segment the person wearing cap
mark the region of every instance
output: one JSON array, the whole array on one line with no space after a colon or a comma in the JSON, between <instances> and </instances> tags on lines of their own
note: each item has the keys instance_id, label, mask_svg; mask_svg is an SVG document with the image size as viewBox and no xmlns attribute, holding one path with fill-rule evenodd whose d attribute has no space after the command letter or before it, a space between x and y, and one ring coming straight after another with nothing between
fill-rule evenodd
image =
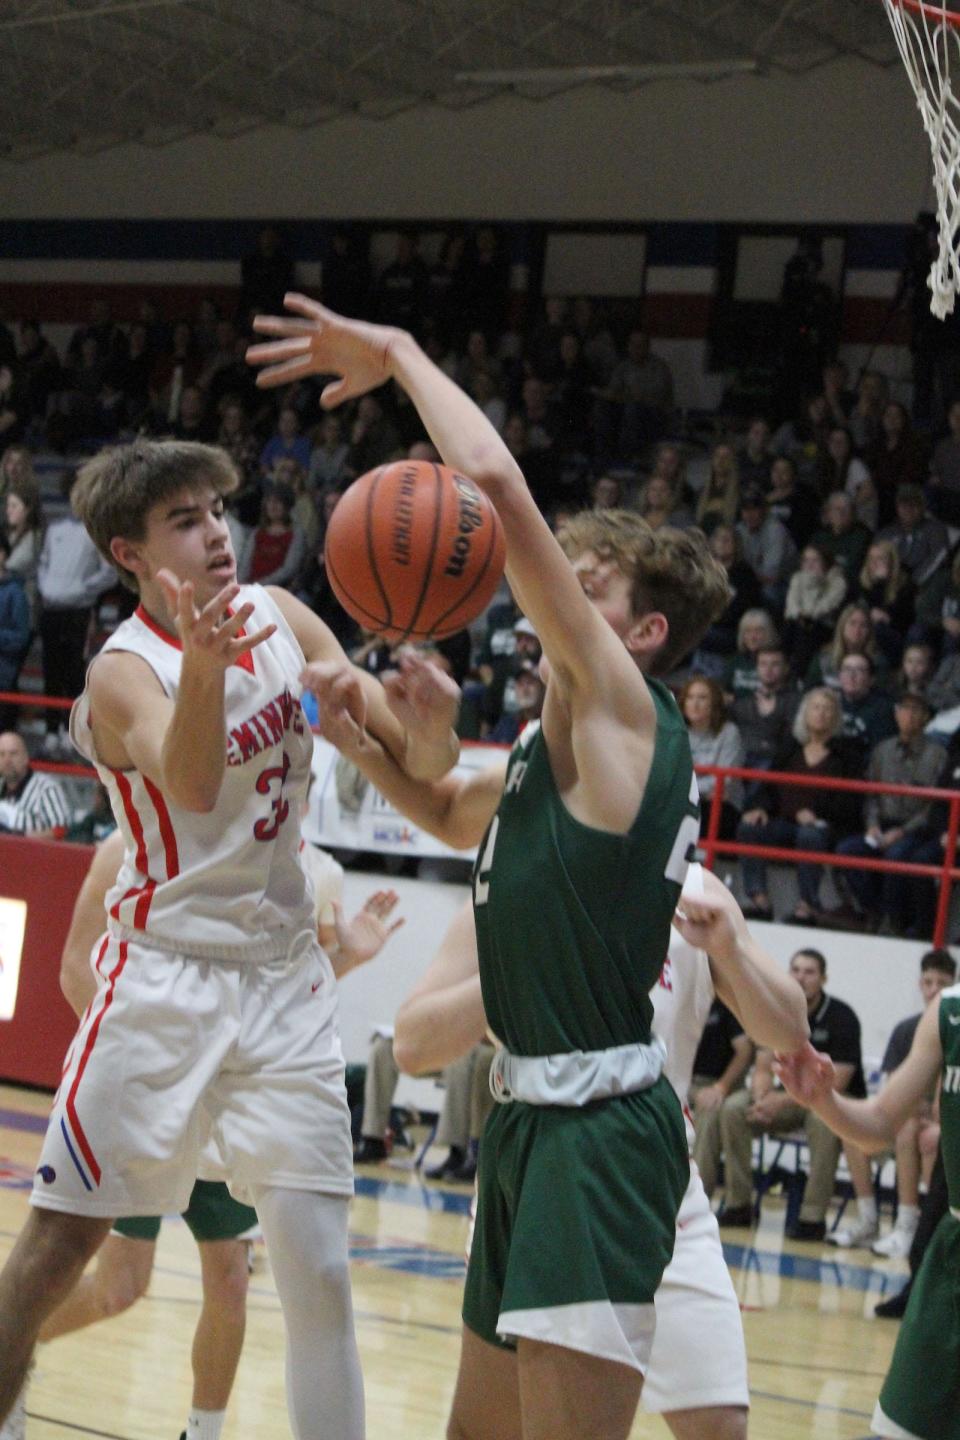
<instances>
[{"instance_id":1,"label":"person wearing cap","mask_svg":"<svg viewBox=\"0 0 960 1440\"><path fill-rule=\"evenodd\" d=\"M902 483L896 489L896 521L879 532L878 539L891 541L895 547L902 566L908 571L918 591L924 586L946 561L950 550L949 534L945 525L927 514L923 489L919 484Z\"/></svg>"},{"instance_id":2,"label":"person wearing cap","mask_svg":"<svg viewBox=\"0 0 960 1440\"><path fill-rule=\"evenodd\" d=\"M765 602L781 614L789 579L797 562L797 548L785 525L768 511L766 498L762 490L749 486L741 496L741 518L737 525L737 531L742 543L744 559L753 569L758 577Z\"/></svg>"},{"instance_id":3,"label":"person wearing cap","mask_svg":"<svg viewBox=\"0 0 960 1440\"><path fill-rule=\"evenodd\" d=\"M931 802L917 796L897 794L869 794L864 805L864 833L843 839L837 847L837 854L910 863L935 835ZM895 707L896 735L877 744L870 755L866 778L877 783L930 787L938 786L944 770L943 747L923 733L931 713L925 697L909 693L900 696ZM889 921L893 934L915 936L921 896L917 890L918 882L909 876L851 869L844 871L847 884L860 911L871 917L879 914Z\"/></svg>"}]
</instances>

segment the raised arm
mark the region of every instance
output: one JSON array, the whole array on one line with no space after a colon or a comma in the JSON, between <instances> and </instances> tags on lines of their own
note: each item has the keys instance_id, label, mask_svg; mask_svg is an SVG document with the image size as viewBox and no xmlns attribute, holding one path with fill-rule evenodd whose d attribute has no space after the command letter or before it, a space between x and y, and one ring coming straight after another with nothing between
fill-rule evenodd
<instances>
[{"instance_id":1,"label":"raised arm","mask_svg":"<svg viewBox=\"0 0 960 1440\"><path fill-rule=\"evenodd\" d=\"M60 984L63 994L79 1018L95 995L97 983L89 961L95 940L103 933L106 924L105 897L115 880L123 860L124 844L121 832L115 831L98 846L75 902L70 925L61 958Z\"/></svg>"},{"instance_id":2,"label":"raised arm","mask_svg":"<svg viewBox=\"0 0 960 1440\"><path fill-rule=\"evenodd\" d=\"M837 1135L871 1154L885 1149L928 1093L939 1072L943 1057L939 1031L939 1004L930 1004L919 1023L910 1052L879 1093L865 1100L852 1099L838 1091L833 1062L808 1044L796 1055L778 1057L777 1069L785 1087L796 1100L816 1113Z\"/></svg>"},{"instance_id":3,"label":"raised arm","mask_svg":"<svg viewBox=\"0 0 960 1440\"><path fill-rule=\"evenodd\" d=\"M409 395L444 462L471 477L491 499L503 522L507 543L507 569L514 595L536 630L551 665L568 690L596 704L606 701L627 724L652 730L655 716L644 682L621 642L583 594L579 581L534 502L521 473L501 437L473 401L423 353L409 334L399 330L345 319L301 295L287 295L286 306L298 318L256 317L255 330L280 339L248 349L249 362L267 367L257 376L260 386L280 385L314 372L341 376L326 386L320 401L328 409L395 379Z\"/></svg>"},{"instance_id":4,"label":"raised arm","mask_svg":"<svg viewBox=\"0 0 960 1440\"><path fill-rule=\"evenodd\" d=\"M704 893L701 898L684 894L673 923L688 943L707 952L717 994L738 1019L747 1035L759 1045L787 1053L800 1049L810 1036L804 995L796 981L776 964L751 935L741 910L732 894L710 871L703 870Z\"/></svg>"},{"instance_id":5,"label":"raised arm","mask_svg":"<svg viewBox=\"0 0 960 1440\"><path fill-rule=\"evenodd\" d=\"M430 965L398 1012L395 1021L394 1056L399 1067L404 1073L417 1074L438 1070L464 1054L485 1036L487 1025L480 988L476 938L471 902L467 901L450 924Z\"/></svg>"}]
</instances>

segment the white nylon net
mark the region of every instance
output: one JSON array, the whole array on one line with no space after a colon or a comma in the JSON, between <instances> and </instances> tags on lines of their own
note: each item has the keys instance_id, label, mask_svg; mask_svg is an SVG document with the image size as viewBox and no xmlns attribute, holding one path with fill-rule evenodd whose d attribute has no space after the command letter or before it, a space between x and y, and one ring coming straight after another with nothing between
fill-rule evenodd
<instances>
[{"instance_id":1,"label":"white nylon net","mask_svg":"<svg viewBox=\"0 0 960 1440\"><path fill-rule=\"evenodd\" d=\"M931 268L928 283L932 293L931 310L940 319L952 312L960 285L960 258L956 252L960 237L960 105L950 86L951 62L960 68L960 15L943 4L928 3L912 7L899 0L883 0L906 69L917 98L917 104L931 145L939 238L939 253Z\"/></svg>"}]
</instances>

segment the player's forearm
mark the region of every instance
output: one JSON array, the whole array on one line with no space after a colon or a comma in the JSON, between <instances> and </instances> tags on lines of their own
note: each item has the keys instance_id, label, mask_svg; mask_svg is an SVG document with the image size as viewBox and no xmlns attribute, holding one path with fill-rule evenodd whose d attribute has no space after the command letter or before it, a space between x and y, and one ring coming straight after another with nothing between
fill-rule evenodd
<instances>
[{"instance_id":1,"label":"player's forearm","mask_svg":"<svg viewBox=\"0 0 960 1440\"><path fill-rule=\"evenodd\" d=\"M79 1019L96 994L97 985L87 955L75 960L65 958L62 963L60 974L60 985L61 991Z\"/></svg>"},{"instance_id":2,"label":"player's forearm","mask_svg":"<svg viewBox=\"0 0 960 1440\"><path fill-rule=\"evenodd\" d=\"M474 975L441 991L415 995L402 1006L395 1020L394 1057L401 1071L410 1074L422 1074L441 1069L466 1053L483 1038L486 1032L486 1020L478 975Z\"/></svg>"},{"instance_id":3,"label":"player's forearm","mask_svg":"<svg viewBox=\"0 0 960 1440\"><path fill-rule=\"evenodd\" d=\"M467 849L478 843L484 832L474 835L461 824L455 804L460 782L453 776L447 775L438 780L422 780L411 777L387 751L376 751L369 744L363 748L352 747L343 753L396 809L415 824L455 849Z\"/></svg>"},{"instance_id":4,"label":"player's forearm","mask_svg":"<svg viewBox=\"0 0 960 1440\"><path fill-rule=\"evenodd\" d=\"M216 805L224 775L226 759L226 732L223 673L197 673L184 662L174 709L161 748L161 790L179 807L195 813L209 813Z\"/></svg>"},{"instance_id":5,"label":"player's forearm","mask_svg":"<svg viewBox=\"0 0 960 1440\"><path fill-rule=\"evenodd\" d=\"M734 957L723 960L710 956L719 996L735 1013L747 1035L757 1044L776 1052L788 1054L799 1050L809 1037L806 1001L798 984L787 974L750 938L745 938L738 946Z\"/></svg>"},{"instance_id":6,"label":"player's forearm","mask_svg":"<svg viewBox=\"0 0 960 1440\"><path fill-rule=\"evenodd\" d=\"M445 463L476 481L497 506L502 489L525 488L523 477L510 452L495 428L471 398L432 362L409 335L402 334L391 348L391 369L393 376L411 398L433 442Z\"/></svg>"},{"instance_id":7,"label":"player's forearm","mask_svg":"<svg viewBox=\"0 0 960 1440\"><path fill-rule=\"evenodd\" d=\"M895 1137L898 1126L880 1100L879 1096L864 1100L852 1099L832 1089L824 1098L813 1103L810 1108L841 1139L851 1142L870 1155L886 1148Z\"/></svg>"},{"instance_id":8,"label":"player's forearm","mask_svg":"<svg viewBox=\"0 0 960 1440\"><path fill-rule=\"evenodd\" d=\"M403 768L412 779L420 781L430 781L442 778L457 764L460 752L459 738L453 730L449 729L441 736L422 735L408 729L405 733L405 746L403 760Z\"/></svg>"}]
</instances>

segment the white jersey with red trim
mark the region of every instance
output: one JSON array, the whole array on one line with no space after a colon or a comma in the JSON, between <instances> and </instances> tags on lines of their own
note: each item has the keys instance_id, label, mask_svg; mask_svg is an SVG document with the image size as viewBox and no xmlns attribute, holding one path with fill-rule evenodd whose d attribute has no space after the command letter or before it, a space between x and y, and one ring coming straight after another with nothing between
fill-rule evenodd
<instances>
[{"instance_id":1,"label":"white jersey with red trim","mask_svg":"<svg viewBox=\"0 0 960 1440\"><path fill-rule=\"evenodd\" d=\"M684 1108L689 1144L693 1145L694 1135L687 1104L695 1057L715 994L708 958L705 952L692 946L672 926L667 956L658 981L651 992L654 1014L653 1030L666 1044L667 1054L664 1072L677 1093ZM692 863L688 868L681 895L702 897L704 891L703 866Z\"/></svg>"},{"instance_id":2,"label":"white jersey with red trim","mask_svg":"<svg viewBox=\"0 0 960 1440\"><path fill-rule=\"evenodd\" d=\"M181 809L136 769L113 770L96 755L91 728L89 685L73 707L70 735L78 749L93 762L106 789L125 842L124 863L105 903L113 932L156 946L216 960L266 960L290 953L292 937L301 932L314 936L312 884L300 854L301 811L313 752L312 736L301 706L299 677L306 660L278 605L261 586L242 588L235 604L253 603L250 632L273 623L276 633L232 665L225 676L226 768L215 808L208 815ZM110 636L102 650L134 652L151 667L167 695L176 700L182 661L181 644L140 608Z\"/></svg>"}]
</instances>

